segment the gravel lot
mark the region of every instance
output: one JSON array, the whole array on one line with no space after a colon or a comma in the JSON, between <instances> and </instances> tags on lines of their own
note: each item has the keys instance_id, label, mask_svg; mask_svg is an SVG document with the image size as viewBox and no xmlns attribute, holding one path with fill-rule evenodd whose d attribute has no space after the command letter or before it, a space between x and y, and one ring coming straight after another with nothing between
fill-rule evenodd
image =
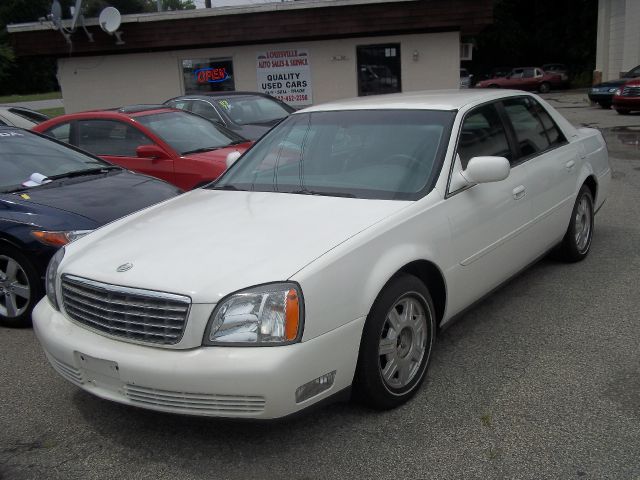
<instances>
[{"instance_id":1,"label":"gravel lot","mask_svg":"<svg viewBox=\"0 0 640 480\"><path fill-rule=\"evenodd\" d=\"M63 381L48 365L31 330L0 329L0 477L4 479L173 479L280 478L303 479L327 478L536 479L640 479L640 251L640 116L625 117L587 105L581 92L550 93L546 97L574 123L603 127L611 150L614 175L611 195L597 217L591 255L583 263L566 265L545 258L477 306L439 338L425 385L412 402L394 411L379 414L348 403L330 406L297 420L267 424L211 420L155 413L102 401Z\"/></svg>"}]
</instances>

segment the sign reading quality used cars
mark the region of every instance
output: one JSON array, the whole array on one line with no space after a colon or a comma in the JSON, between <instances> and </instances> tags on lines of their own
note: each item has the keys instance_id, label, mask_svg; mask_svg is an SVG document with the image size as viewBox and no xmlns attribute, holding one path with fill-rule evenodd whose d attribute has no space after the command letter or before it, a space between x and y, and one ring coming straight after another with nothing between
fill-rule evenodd
<instances>
[{"instance_id":1,"label":"sign reading quality used cars","mask_svg":"<svg viewBox=\"0 0 640 480\"><path fill-rule=\"evenodd\" d=\"M257 57L257 83L258 91L271 95L293 106L302 106L312 104L312 87L310 69L310 57L307 49L283 49L258 52Z\"/></svg>"}]
</instances>

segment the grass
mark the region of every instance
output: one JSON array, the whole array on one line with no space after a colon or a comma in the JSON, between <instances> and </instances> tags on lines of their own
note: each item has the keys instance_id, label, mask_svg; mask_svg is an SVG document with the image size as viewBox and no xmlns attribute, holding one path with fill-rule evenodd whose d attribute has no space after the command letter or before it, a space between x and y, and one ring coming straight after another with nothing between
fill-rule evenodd
<instances>
[{"instance_id":1,"label":"grass","mask_svg":"<svg viewBox=\"0 0 640 480\"><path fill-rule=\"evenodd\" d=\"M57 108L43 109L37 110L40 112L52 118L57 116L62 115L65 113L64 107L59 107Z\"/></svg>"},{"instance_id":2,"label":"grass","mask_svg":"<svg viewBox=\"0 0 640 480\"><path fill-rule=\"evenodd\" d=\"M0 104L12 103L43 100L58 99L62 98L61 92L57 91L45 93L24 95L18 95L0 96Z\"/></svg>"}]
</instances>

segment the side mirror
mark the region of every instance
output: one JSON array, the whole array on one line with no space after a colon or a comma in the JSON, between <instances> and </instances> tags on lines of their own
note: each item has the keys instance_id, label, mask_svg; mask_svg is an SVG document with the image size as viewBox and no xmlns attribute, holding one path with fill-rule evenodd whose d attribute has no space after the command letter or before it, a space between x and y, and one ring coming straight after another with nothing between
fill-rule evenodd
<instances>
[{"instance_id":1,"label":"side mirror","mask_svg":"<svg viewBox=\"0 0 640 480\"><path fill-rule=\"evenodd\" d=\"M154 144L149 144L145 145L141 145L136 148L136 153L137 157L150 159L154 160L159 159L166 159L170 157L167 154L163 149L158 146Z\"/></svg>"},{"instance_id":2,"label":"side mirror","mask_svg":"<svg viewBox=\"0 0 640 480\"><path fill-rule=\"evenodd\" d=\"M508 160L504 157L486 156L474 157L470 159L465 170L461 172L462 176L470 183L486 183L502 181L508 177L510 172L510 165Z\"/></svg>"},{"instance_id":3,"label":"side mirror","mask_svg":"<svg viewBox=\"0 0 640 480\"><path fill-rule=\"evenodd\" d=\"M230 153L229 153L226 158L226 164L227 168L231 167L241 156L242 154L238 151L234 151Z\"/></svg>"}]
</instances>

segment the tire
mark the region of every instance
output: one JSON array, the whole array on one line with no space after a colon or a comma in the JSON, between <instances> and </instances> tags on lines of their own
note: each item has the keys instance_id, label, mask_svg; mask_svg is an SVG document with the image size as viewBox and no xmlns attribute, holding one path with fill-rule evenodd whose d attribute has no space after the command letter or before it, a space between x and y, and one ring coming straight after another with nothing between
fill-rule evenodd
<instances>
[{"instance_id":1,"label":"tire","mask_svg":"<svg viewBox=\"0 0 640 480\"><path fill-rule=\"evenodd\" d=\"M598 102L601 108L606 109L610 109L612 104L608 102Z\"/></svg>"},{"instance_id":2,"label":"tire","mask_svg":"<svg viewBox=\"0 0 640 480\"><path fill-rule=\"evenodd\" d=\"M617 113L621 115L626 115L630 114L630 110L628 109L626 109L616 108Z\"/></svg>"},{"instance_id":3,"label":"tire","mask_svg":"<svg viewBox=\"0 0 640 480\"><path fill-rule=\"evenodd\" d=\"M394 408L406 402L414 395L425 378L435 338L435 311L431 297L425 285L417 278L411 275L403 274L392 279L381 292L375 301L367 318L363 331L354 383L355 398L371 407L382 410Z\"/></svg>"},{"instance_id":4,"label":"tire","mask_svg":"<svg viewBox=\"0 0 640 480\"><path fill-rule=\"evenodd\" d=\"M544 82L540 84L538 89L539 93L547 93L551 90L551 86L548 82Z\"/></svg>"},{"instance_id":5,"label":"tire","mask_svg":"<svg viewBox=\"0 0 640 480\"><path fill-rule=\"evenodd\" d=\"M577 262L583 260L589 253L593 233L594 219L594 211L593 198L591 192L587 186L583 185L580 190L576 199L568 228L559 248L559 258L564 261L569 262Z\"/></svg>"},{"instance_id":6,"label":"tire","mask_svg":"<svg viewBox=\"0 0 640 480\"><path fill-rule=\"evenodd\" d=\"M0 245L0 325L11 327L27 327L31 325L31 313L36 303L40 300L42 293L41 281L35 269L31 263L19 250L7 245Z\"/></svg>"},{"instance_id":7,"label":"tire","mask_svg":"<svg viewBox=\"0 0 640 480\"><path fill-rule=\"evenodd\" d=\"M496 84L492 84L487 87L489 88L500 88L500 86Z\"/></svg>"}]
</instances>

